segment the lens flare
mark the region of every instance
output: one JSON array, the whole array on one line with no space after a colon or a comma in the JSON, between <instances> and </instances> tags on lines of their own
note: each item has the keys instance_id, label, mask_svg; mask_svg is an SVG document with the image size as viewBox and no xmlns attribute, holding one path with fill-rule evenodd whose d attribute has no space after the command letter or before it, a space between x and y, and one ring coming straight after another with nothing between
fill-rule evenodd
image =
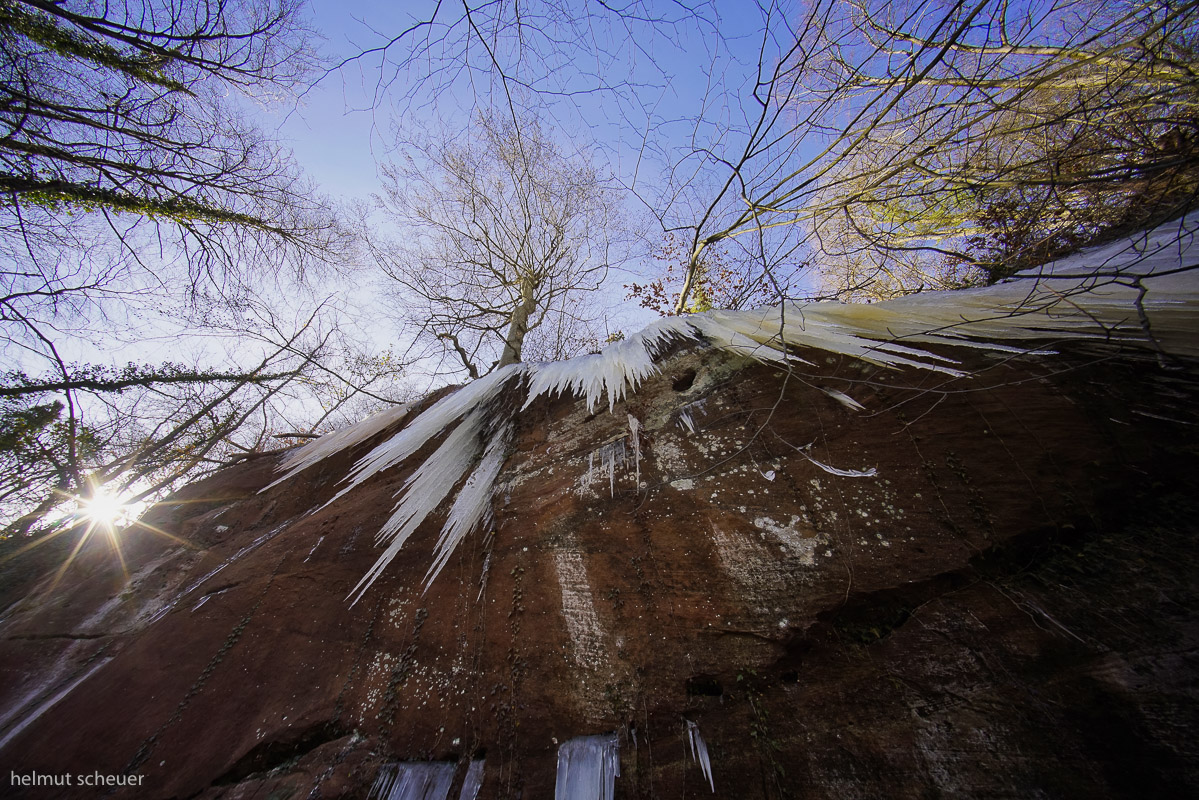
<instances>
[{"instance_id":1,"label":"lens flare","mask_svg":"<svg viewBox=\"0 0 1199 800\"><path fill-rule=\"evenodd\" d=\"M117 527L127 520L131 509L119 496L107 492L99 488L92 497L83 501L80 509L83 517L93 524L109 528Z\"/></svg>"}]
</instances>

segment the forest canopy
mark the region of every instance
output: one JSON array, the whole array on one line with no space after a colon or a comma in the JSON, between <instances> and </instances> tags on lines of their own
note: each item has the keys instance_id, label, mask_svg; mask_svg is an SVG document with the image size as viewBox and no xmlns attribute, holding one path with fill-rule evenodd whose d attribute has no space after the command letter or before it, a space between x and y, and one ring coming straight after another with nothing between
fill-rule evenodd
<instances>
[{"instance_id":1,"label":"forest canopy","mask_svg":"<svg viewBox=\"0 0 1199 800\"><path fill-rule=\"evenodd\" d=\"M254 101L306 87L318 60L298 4L268 0L230 4L192 0L176 3L131 0L106 4L4 0L0 9L0 324L6 364L0 376L0 518L7 533L23 533L54 518L55 509L88 503L101 487L130 501L150 496L267 443L283 427L286 402L315 394L301 384L325 379L317 367L334 357L337 324L321 311L331 303L315 297L305 308L288 308L269 289L303 284L306 275L342 259L350 240L331 202L322 197L283 147L249 117ZM224 358L191 353L203 337L224 337L237 343L238 353ZM143 353L137 361L97 363L88 360L126 344Z\"/></svg>"}]
</instances>

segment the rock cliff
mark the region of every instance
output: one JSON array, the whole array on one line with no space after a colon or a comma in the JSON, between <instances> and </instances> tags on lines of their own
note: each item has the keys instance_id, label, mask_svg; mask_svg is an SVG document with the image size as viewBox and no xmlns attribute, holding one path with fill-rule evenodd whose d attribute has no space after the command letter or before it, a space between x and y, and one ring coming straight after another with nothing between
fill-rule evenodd
<instances>
[{"instance_id":1,"label":"rock cliff","mask_svg":"<svg viewBox=\"0 0 1199 800\"><path fill-rule=\"evenodd\" d=\"M460 389L441 390L367 436L275 484L292 453L263 454L180 491L120 536L120 559L106 537L93 537L58 576L60 560L5 579L0 626L0 764L10 797L312 798L423 797L405 763L429 762L430 797L551 798L561 765L618 772L616 797L1182 797L1199 793L1199 633L1195 479L1196 381L1192 361L1110 341L1030 342L1038 352L953 351L953 375L796 346L792 361L767 363L695 341L673 341L632 394L595 408L573 395L497 393L491 411L511 421L486 524L467 532L426 590L449 500L427 517L355 603L354 591L380 555L375 543L405 485L452 433L435 434L413 454L338 497L355 463ZM589 771L564 797L602 796Z\"/></svg>"}]
</instances>

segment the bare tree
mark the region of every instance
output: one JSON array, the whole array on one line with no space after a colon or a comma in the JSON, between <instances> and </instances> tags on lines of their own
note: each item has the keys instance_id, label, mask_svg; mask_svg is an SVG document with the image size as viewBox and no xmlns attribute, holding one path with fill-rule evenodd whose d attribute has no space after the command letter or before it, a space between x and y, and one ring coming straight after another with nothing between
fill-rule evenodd
<instances>
[{"instance_id":1,"label":"bare tree","mask_svg":"<svg viewBox=\"0 0 1199 800\"><path fill-rule=\"evenodd\" d=\"M235 4L190 0L122 0L97 7L85 1L14 0L0 4L0 292L0 333L9 345L50 358L48 332L99 303L153 291L241 301L288 266L298 273L310 262L337 253L347 240L329 204L313 191L285 150L242 117L237 104L296 87L316 62L295 1L256 0Z\"/></svg>"},{"instance_id":2,"label":"bare tree","mask_svg":"<svg viewBox=\"0 0 1199 800\"><path fill-rule=\"evenodd\" d=\"M1103 237L1154 224L1195 205L1199 155L1196 115L1198 5L1193 2L1065 0L1020 4L997 0L883 2L879 0L763 0L727 16L713 4L606 4L583 10L536 0L530 3L441 5L357 58L360 65L375 59L380 91L398 86L408 109L436 106L439 92L460 99L468 88L481 103L508 107L513 116L529 104L601 124L639 152L621 178L688 255L671 312L693 308L714 248L745 273L748 283L770 285L778 299L804 293L874 298L987 281ZM709 84L690 112L662 99L695 86L664 53L684 38L687 49L708 59Z\"/></svg>"},{"instance_id":3,"label":"bare tree","mask_svg":"<svg viewBox=\"0 0 1199 800\"><path fill-rule=\"evenodd\" d=\"M258 319L252 325L243 318L224 331L211 324L206 334L222 333L224 339L235 344L236 352L218 369L199 367L194 361L151 365L129 364L119 368L61 362L53 372L32 376L16 369L0 375L0 537L65 527L73 520L66 513L99 491L129 503L152 498L247 456L354 421L380 405L406 399L406 388L400 381L405 368L388 354L371 354L357 345L363 333L347 329L343 307L327 301L299 319L283 317L266 301L246 310Z\"/></svg>"},{"instance_id":4,"label":"bare tree","mask_svg":"<svg viewBox=\"0 0 1199 800\"><path fill-rule=\"evenodd\" d=\"M797 28L793 46L764 73L760 115L747 157L729 161L729 191L740 195L743 210L696 239L697 249L726 237L754 237L775 226L801 225L815 263L823 264L835 289L873 297L996 279L1026 265L1053 258L1104 236L1129 232L1173 217L1195 204L1199 185L1199 129L1194 121L1199 95L1198 5L1194 4L1061 2L1016 6L1001 1L887 4L858 1L813 4Z\"/></svg>"},{"instance_id":5,"label":"bare tree","mask_svg":"<svg viewBox=\"0 0 1199 800\"><path fill-rule=\"evenodd\" d=\"M390 221L403 231L402 238L375 243L374 252L383 271L399 287L397 295L423 339L450 353L472 378L522 359L529 343L549 355L559 355L577 333L577 325L594 316L580 301L582 293L599 288L611 265L620 260L622 227L616 195L607 180L584 154L568 154L536 117L524 117L515 122L502 115L481 113L459 143L439 138L425 141L405 163L386 166L387 192L382 204Z\"/></svg>"},{"instance_id":6,"label":"bare tree","mask_svg":"<svg viewBox=\"0 0 1199 800\"><path fill-rule=\"evenodd\" d=\"M378 363L354 373L358 355L348 354L333 315L314 302L298 320L285 322L264 296L282 281L296 294L306 268L343 253L350 240L329 203L315 192L286 151L247 119L240 107L299 89L317 61L296 0L247 0L238 4L205 0L126 0L97 4L83 0L5 0L0 3L0 340L7 370L0 378L0 526L23 532L52 521L51 512L97 490L147 496L267 444L273 434L311 426L372 391L396 366ZM75 341L136 342L148 334L182 339L222 337L242 354L181 356L176 363L120 368L74 362ZM316 395L325 405L315 413L300 402Z\"/></svg>"},{"instance_id":7,"label":"bare tree","mask_svg":"<svg viewBox=\"0 0 1199 800\"><path fill-rule=\"evenodd\" d=\"M297 255L320 254L337 237L331 216L280 147L244 119L227 95L290 91L316 62L296 2L261 0L235 4L190 0L175 4L153 0L125 0L94 9L91 3L13 0L0 6L0 187L8 235L36 232L57 222L78 226L83 217L120 239L142 233L164 238L188 252L193 280L236 268L253 249L291 247ZM50 267L36 256L36 244L28 255L44 269Z\"/></svg>"},{"instance_id":8,"label":"bare tree","mask_svg":"<svg viewBox=\"0 0 1199 800\"><path fill-rule=\"evenodd\" d=\"M740 310L766 304L775 298L775 290L764 273L746 268L734 258L727 242L706 248L693 268L691 252L676 235L668 232L662 245L652 252L652 257L662 265L662 274L645 284L634 283L625 285L627 299L635 299L641 307L649 309L663 316L709 311L716 308ZM680 310L676 304L680 283L694 269L692 293L687 307Z\"/></svg>"}]
</instances>

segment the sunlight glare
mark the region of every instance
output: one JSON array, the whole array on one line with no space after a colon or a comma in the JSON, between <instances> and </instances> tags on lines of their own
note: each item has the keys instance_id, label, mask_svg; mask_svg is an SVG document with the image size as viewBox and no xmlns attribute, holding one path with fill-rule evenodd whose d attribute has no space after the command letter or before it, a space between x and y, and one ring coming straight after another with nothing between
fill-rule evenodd
<instances>
[{"instance_id":1,"label":"sunlight glare","mask_svg":"<svg viewBox=\"0 0 1199 800\"><path fill-rule=\"evenodd\" d=\"M101 526L110 530L128 522L132 512L131 506L127 505L120 496L109 493L101 488L97 488L93 496L81 502L80 514L94 525Z\"/></svg>"}]
</instances>

